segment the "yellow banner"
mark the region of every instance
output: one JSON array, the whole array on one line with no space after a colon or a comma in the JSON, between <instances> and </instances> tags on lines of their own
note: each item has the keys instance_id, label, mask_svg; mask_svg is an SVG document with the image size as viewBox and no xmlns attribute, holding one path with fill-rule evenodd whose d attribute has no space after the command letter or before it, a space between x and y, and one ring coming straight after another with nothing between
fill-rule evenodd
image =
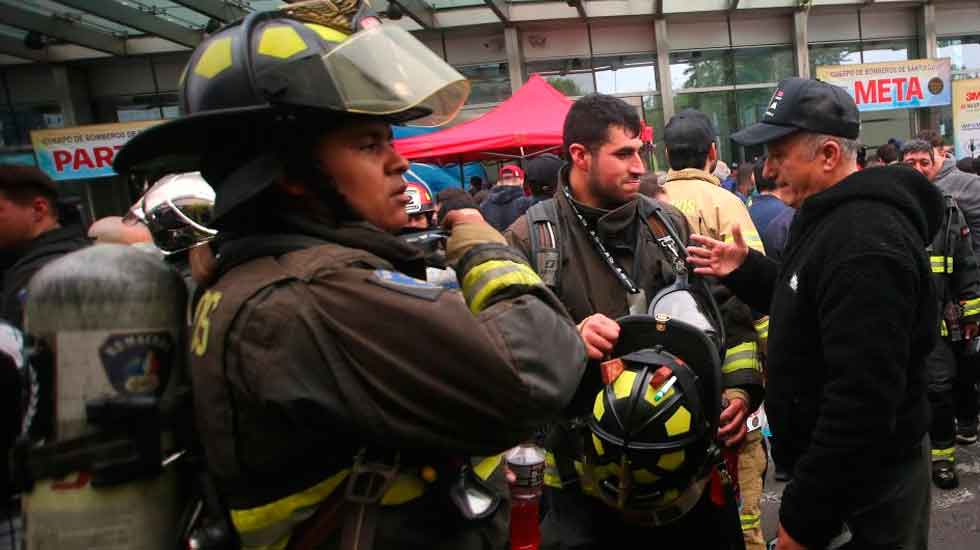
<instances>
[{"instance_id":1,"label":"yellow banner","mask_svg":"<svg viewBox=\"0 0 980 550\"><path fill-rule=\"evenodd\" d=\"M956 158L980 156L980 79L953 80L953 132L956 149Z\"/></svg>"},{"instance_id":2,"label":"yellow banner","mask_svg":"<svg viewBox=\"0 0 980 550\"><path fill-rule=\"evenodd\" d=\"M112 163L116 153L126 142L146 128L163 121L156 120L111 124L90 125L59 129L31 130L31 139L38 166L55 181L104 177L114 175Z\"/></svg>"}]
</instances>

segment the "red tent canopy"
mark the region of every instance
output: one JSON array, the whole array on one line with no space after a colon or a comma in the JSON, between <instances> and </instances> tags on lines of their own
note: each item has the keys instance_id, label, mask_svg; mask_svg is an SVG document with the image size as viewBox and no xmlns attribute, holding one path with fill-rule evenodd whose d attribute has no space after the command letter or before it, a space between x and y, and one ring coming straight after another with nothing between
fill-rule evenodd
<instances>
[{"instance_id":1,"label":"red tent canopy","mask_svg":"<svg viewBox=\"0 0 980 550\"><path fill-rule=\"evenodd\" d=\"M563 124L572 102L537 74L533 74L525 85L519 89L507 100L477 119L441 131L398 140L393 143L400 154L411 160L442 163L496 159L523 156L555 148L562 143Z\"/></svg>"}]
</instances>

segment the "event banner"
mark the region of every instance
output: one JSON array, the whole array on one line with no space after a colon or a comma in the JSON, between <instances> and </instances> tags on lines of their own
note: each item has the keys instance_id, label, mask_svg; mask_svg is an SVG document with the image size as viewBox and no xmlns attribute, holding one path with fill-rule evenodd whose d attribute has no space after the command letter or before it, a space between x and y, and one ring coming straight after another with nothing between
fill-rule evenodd
<instances>
[{"instance_id":1,"label":"event banner","mask_svg":"<svg viewBox=\"0 0 980 550\"><path fill-rule=\"evenodd\" d=\"M951 105L951 75L949 58L861 64L818 66L816 70L817 79L842 87L853 97L860 111L871 111L893 109L927 107Z\"/></svg>"},{"instance_id":2,"label":"event banner","mask_svg":"<svg viewBox=\"0 0 980 550\"><path fill-rule=\"evenodd\" d=\"M54 180L59 181L113 176L112 163L116 152L130 139L146 128L160 122L155 120L113 124L90 125L59 129L36 130L31 132L31 139L38 166Z\"/></svg>"},{"instance_id":3,"label":"event banner","mask_svg":"<svg viewBox=\"0 0 980 550\"><path fill-rule=\"evenodd\" d=\"M956 158L980 156L980 79L970 79L953 81L953 132L956 149Z\"/></svg>"}]
</instances>

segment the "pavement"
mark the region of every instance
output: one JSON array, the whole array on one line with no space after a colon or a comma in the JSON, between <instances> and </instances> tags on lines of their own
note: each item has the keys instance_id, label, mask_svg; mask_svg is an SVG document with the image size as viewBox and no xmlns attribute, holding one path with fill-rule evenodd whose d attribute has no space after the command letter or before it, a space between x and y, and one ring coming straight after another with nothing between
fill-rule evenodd
<instances>
[{"instance_id":1,"label":"pavement","mask_svg":"<svg viewBox=\"0 0 980 550\"><path fill-rule=\"evenodd\" d=\"M945 550L980 550L980 443L967 446L957 446L957 469L960 479L960 487L952 490L941 490L932 486L932 512L930 520L930 548ZM761 504L763 525L767 541L775 537L777 532L778 512L781 496L785 483L776 481L773 476L773 468L770 467Z\"/></svg>"}]
</instances>

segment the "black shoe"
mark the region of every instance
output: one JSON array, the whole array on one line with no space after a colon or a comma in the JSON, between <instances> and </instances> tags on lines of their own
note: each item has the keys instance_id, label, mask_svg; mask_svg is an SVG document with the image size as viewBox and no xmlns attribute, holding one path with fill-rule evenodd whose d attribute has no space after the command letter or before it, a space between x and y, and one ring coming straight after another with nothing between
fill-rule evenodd
<instances>
[{"instance_id":1,"label":"black shoe","mask_svg":"<svg viewBox=\"0 0 980 550\"><path fill-rule=\"evenodd\" d=\"M977 424L957 424L955 439L957 444L964 445L969 445L978 442L978 435Z\"/></svg>"},{"instance_id":2,"label":"black shoe","mask_svg":"<svg viewBox=\"0 0 980 550\"><path fill-rule=\"evenodd\" d=\"M785 482L789 481L792 476L790 471L776 464L774 476L776 481Z\"/></svg>"},{"instance_id":3,"label":"black shoe","mask_svg":"<svg viewBox=\"0 0 980 550\"><path fill-rule=\"evenodd\" d=\"M954 462L943 460L942 461L932 461L932 479L934 483L938 488L947 490L955 488L959 486L959 480L955 469Z\"/></svg>"}]
</instances>

